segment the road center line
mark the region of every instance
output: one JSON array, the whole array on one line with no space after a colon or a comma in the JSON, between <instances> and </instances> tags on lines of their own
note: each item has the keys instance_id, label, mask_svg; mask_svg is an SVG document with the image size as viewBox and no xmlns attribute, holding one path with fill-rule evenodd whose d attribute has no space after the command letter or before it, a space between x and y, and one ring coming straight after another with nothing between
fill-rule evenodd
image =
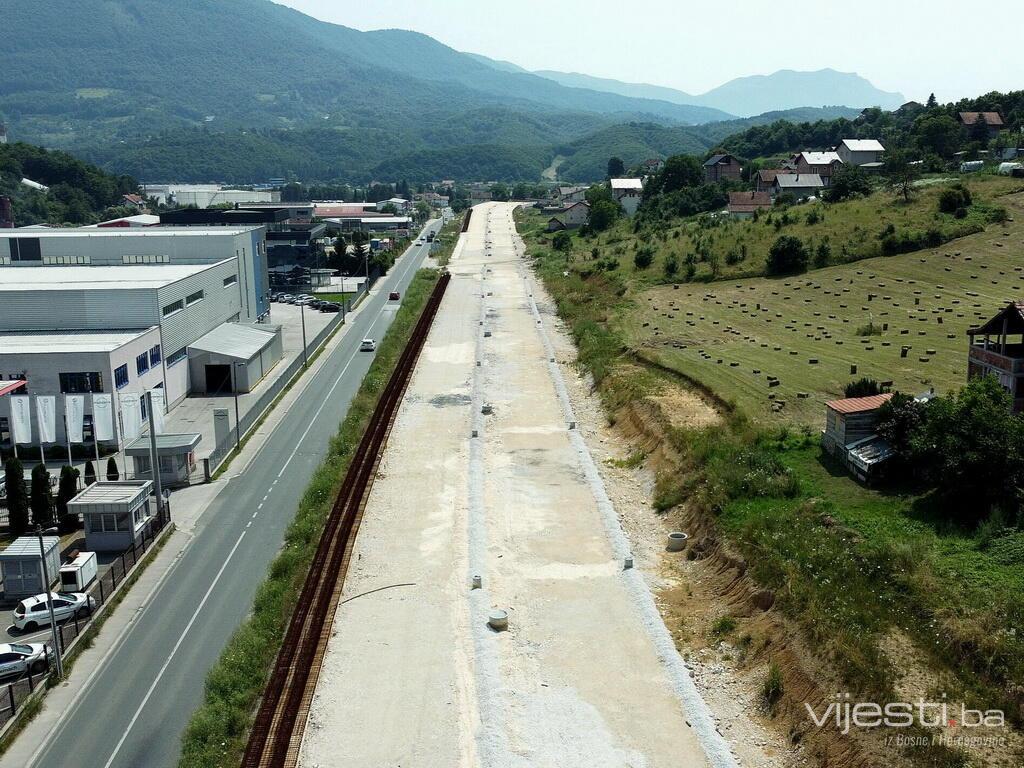
<instances>
[{"instance_id":1,"label":"road center line","mask_svg":"<svg viewBox=\"0 0 1024 768\"><path fill-rule=\"evenodd\" d=\"M219 581L238 548L245 535L244 529L233 546L182 633L150 686L128 725L103 768L110 768L140 715L169 666Z\"/></svg>"}]
</instances>

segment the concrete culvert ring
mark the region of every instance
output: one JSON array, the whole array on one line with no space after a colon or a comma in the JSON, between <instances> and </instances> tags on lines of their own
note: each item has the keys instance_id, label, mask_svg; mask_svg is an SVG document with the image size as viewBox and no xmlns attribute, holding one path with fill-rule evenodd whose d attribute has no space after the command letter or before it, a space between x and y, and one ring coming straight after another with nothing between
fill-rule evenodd
<instances>
[{"instance_id":1,"label":"concrete culvert ring","mask_svg":"<svg viewBox=\"0 0 1024 768\"><path fill-rule=\"evenodd\" d=\"M668 534L667 543L667 547L668 551L681 551L685 549L688 538L688 534L681 532L672 532Z\"/></svg>"},{"instance_id":2,"label":"concrete culvert ring","mask_svg":"<svg viewBox=\"0 0 1024 768\"><path fill-rule=\"evenodd\" d=\"M506 611L497 609L490 612L488 618L488 626L492 629L499 632L507 629L508 625L508 615Z\"/></svg>"}]
</instances>

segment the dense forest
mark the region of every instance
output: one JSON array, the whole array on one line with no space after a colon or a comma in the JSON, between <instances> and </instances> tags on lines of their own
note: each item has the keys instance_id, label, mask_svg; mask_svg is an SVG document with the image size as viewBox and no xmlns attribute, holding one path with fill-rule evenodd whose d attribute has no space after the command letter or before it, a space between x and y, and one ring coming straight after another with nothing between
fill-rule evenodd
<instances>
[{"instance_id":1,"label":"dense forest","mask_svg":"<svg viewBox=\"0 0 1024 768\"><path fill-rule=\"evenodd\" d=\"M67 223L82 224L92 223L126 213L120 206L122 195L137 192L138 185L133 178L123 175L116 176L105 172L64 152L47 150L23 143L0 145L0 195L10 196L16 225L44 223L59 224ZM50 187L47 192L31 188L22 183L23 177Z\"/></svg>"}]
</instances>

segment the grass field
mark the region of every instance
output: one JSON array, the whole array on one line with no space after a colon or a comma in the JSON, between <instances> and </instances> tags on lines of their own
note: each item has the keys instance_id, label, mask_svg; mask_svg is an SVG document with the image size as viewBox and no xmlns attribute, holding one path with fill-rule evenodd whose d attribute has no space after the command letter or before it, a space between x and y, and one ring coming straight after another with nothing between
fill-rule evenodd
<instances>
[{"instance_id":1,"label":"grass field","mask_svg":"<svg viewBox=\"0 0 1024 768\"><path fill-rule=\"evenodd\" d=\"M835 204L807 203L762 213L757 220L732 220L726 217L705 217L646 225L635 233L631 222L624 221L599 236L579 245L587 247L581 258L617 262L617 270L647 285L683 278L688 257L694 261L696 280L763 275L768 249L779 235L797 236L813 254L826 244L831 265L884 255L882 234L890 229L896 239L907 236L923 240L928 231L940 243L981 231L987 224L991 205L1002 204L1003 195L1024 189L1021 180L991 175L979 175L962 180L972 193L975 203L963 220L938 212L937 201L946 181L929 179L917 189L909 204L896 199L891 191L881 190L869 196ZM647 269L637 270L632 260L637 250L648 244L656 250L655 262ZM665 264L673 258L679 267L676 278L665 274Z\"/></svg>"},{"instance_id":2,"label":"grass field","mask_svg":"<svg viewBox=\"0 0 1024 768\"><path fill-rule=\"evenodd\" d=\"M812 271L797 277L656 286L635 296L635 308L621 320L625 336L641 355L680 371L735 402L754 418L817 423L823 419L821 401L842 395L845 383L862 376L893 382L893 387L916 395L934 388L941 393L960 386L966 379L967 329L980 324L1011 300L1024 295L1024 194L1002 198L1012 220L939 248ZM768 377L776 377L780 383L769 387Z\"/></svg>"}]
</instances>

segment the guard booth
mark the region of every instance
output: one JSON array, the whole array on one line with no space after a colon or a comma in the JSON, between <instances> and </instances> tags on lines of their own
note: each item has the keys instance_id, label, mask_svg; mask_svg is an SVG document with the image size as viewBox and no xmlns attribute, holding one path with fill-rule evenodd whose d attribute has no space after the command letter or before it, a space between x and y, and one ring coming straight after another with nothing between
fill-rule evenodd
<instances>
[{"instance_id":1,"label":"guard booth","mask_svg":"<svg viewBox=\"0 0 1024 768\"><path fill-rule=\"evenodd\" d=\"M121 552L141 544L153 517L154 504L149 500L153 483L147 480L127 481L99 481L86 488L68 503L68 509L71 514L80 513L83 520L87 550L97 552Z\"/></svg>"},{"instance_id":2,"label":"guard booth","mask_svg":"<svg viewBox=\"0 0 1024 768\"><path fill-rule=\"evenodd\" d=\"M189 484L191 475L196 467L195 451L201 440L201 434L161 434L156 436L157 449L159 456L161 485L167 488L179 487ZM151 461L151 440L148 434L128 444L125 449L125 455L131 458L133 465L133 478L143 480L153 480Z\"/></svg>"},{"instance_id":3,"label":"guard booth","mask_svg":"<svg viewBox=\"0 0 1024 768\"><path fill-rule=\"evenodd\" d=\"M0 573L2 573L4 600L16 600L46 592L49 585L44 585L44 580L39 540L38 536L21 536L0 553ZM56 536L43 536L43 547L50 584L58 579L60 564L60 539Z\"/></svg>"}]
</instances>

